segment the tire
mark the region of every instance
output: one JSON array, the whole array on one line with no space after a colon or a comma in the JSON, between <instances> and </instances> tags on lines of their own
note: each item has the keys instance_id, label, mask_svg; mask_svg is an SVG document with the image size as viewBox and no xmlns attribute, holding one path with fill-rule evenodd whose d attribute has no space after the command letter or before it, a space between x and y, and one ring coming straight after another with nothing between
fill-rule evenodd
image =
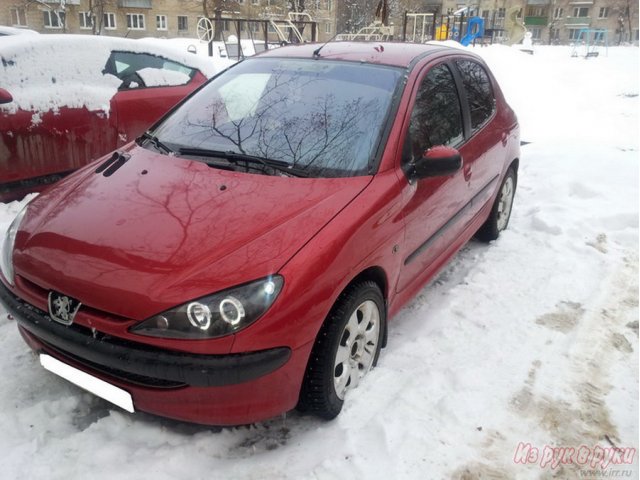
<instances>
[{"instance_id":1,"label":"tire","mask_svg":"<svg viewBox=\"0 0 640 480\"><path fill-rule=\"evenodd\" d=\"M502 231L507 228L511 213L517 184L517 175L514 168L510 167L507 172L503 181L488 218L475 235L477 239L487 242L497 239Z\"/></svg>"},{"instance_id":2,"label":"tire","mask_svg":"<svg viewBox=\"0 0 640 480\"><path fill-rule=\"evenodd\" d=\"M376 365L381 347L386 319L385 303L380 289L374 281L364 281L349 286L339 297L320 330L311 353L303 381L297 409L316 415L327 420L335 418L341 411L346 393L356 387L369 370Z\"/></svg>"}]
</instances>

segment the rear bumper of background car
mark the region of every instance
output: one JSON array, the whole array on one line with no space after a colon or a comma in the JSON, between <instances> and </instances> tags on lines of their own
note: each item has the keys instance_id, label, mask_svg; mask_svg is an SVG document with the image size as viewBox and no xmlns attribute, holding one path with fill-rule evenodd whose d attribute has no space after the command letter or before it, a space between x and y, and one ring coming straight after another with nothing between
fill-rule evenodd
<instances>
[{"instance_id":1,"label":"rear bumper of background car","mask_svg":"<svg viewBox=\"0 0 640 480\"><path fill-rule=\"evenodd\" d=\"M65 326L51 320L45 312L19 299L0 282L0 301L18 321L20 333L31 348L37 352L43 353L124 390L131 395L135 409L176 419L215 425L232 425L249 423L266 419L292 409L297 403L300 381L311 346L294 350L284 347L240 354L216 355L191 354L152 347L99 334L79 325Z\"/></svg>"}]
</instances>

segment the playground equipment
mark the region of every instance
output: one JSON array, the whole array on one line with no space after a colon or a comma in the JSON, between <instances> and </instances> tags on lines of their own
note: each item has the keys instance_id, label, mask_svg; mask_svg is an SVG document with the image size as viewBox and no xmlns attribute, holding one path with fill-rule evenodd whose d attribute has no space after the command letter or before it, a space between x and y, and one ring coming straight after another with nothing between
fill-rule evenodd
<instances>
[{"instance_id":1,"label":"playground equipment","mask_svg":"<svg viewBox=\"0 0 640 480\"><path fill-rule=\"evenodd\" d=\"M604 29L599 29L582 28L578 32L576 41L572 45L571 57L583 56L585 58L597 57L600 53L600 48L604 47L605 51L605 55L608 55L608 30Z\"/></svg>"},{"instance_id":2,"label":"playground equipment","mask_svg":"<svg viewBox=\"0 0 640 480\"><path fill-rule=\"evenodd\" d=\"M404 17L402 41L425 43L432 40L455 40L466 46L474 42L479 38L484 38L485 32L485 23L483 18L479 17L465 17L464 13L457 15L438 15L431 13L410 13L406 12Z\"/></svg>"},{"instance_id":3,"label":"playground equipment","mask_svg":"<svg viewBox=\"0 0 640 480\"><path fill-rule=\"evenodd\" d=\"M227 57L238 60L244 57L244 53L242 45L243 41L249 41L253 48L253 52L257 53L267 49L291 43L303 43L317 40L317 24L308 13L291 12L283 19L208 18L204 17L197 22L197 35L200 40L209 44L209 56L213 56L213 44L215 36L215 25L232 25L235 30L234 35L222 30L220 37L224 43ZM305 32L306 26L310 26L310 34L308 28Z\"/></svg>"},{"instance_id":4,"label":"playground equipment","mask_svg":"<svg viewBox=\"0 0 640 480\"><path fill-rule=\"evenodd\" d=\"M383 25L381 21L375 21L367 26L360 29L357 33L351 34L340 34L336 36L336 40L365 41L388 41L393 40L394 32L394 27Z\"/></svg>"},{"instance_id":5,"label":"playground equipment","mask_svg":"<svg viewBox=\"0 0 640 480\"><path fill-rule=\"evenodd\" d=\"M468 19L467 23L466 34L460 39L460 43L464 46L467 46L473 42L476 38L484 36L484 19L476 16Z\"/></svg>"}]
</instances>

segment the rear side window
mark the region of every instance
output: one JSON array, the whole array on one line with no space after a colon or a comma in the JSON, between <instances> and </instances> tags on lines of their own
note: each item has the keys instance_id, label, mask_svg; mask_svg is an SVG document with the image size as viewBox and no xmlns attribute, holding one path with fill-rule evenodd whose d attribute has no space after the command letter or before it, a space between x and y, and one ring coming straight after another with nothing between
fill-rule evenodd
<instances>
[{"instance_id":1,"label":"rear side window","mask_svg":"<svg viewBox=\"0 0 640 480\"><path fill-rule=\"evenodd\" d=\"M434 146L443 145L455 145L463 140L463 122L458 93L452 73L444 63L432 68L422 81L417 94L411 116L409 130L405 141L403 161L410 161L421 157L425 151Z\"/></svg>"},{"instance_id":2,"label":"rear side window","mask_svg":"<svg viewBox=\"0 0 640 480\"><path fill-rule=\"evenodd\" d=\"M470 116L472 133L475 133L493 114L495 107L495 101L493 91L489 77L484 68L479 64L470 60L457 60L456 64L462 76L464 87L466 91L470 112Z\"/></svg>"},{"instance_id":3,"label":"rear side window","mask_svg":"<svg viewBox=\"0 0 640 480\"><path fill-rule=\"evenodd\" d=\"M111 54L104 71L117 77L123 81L119 89L132 89L148 87L169 86L175 86L187 84L195 74L195 70L186 66L161 57L145 53L119 52L115 51Z\"/></svg>"}]
</instances>

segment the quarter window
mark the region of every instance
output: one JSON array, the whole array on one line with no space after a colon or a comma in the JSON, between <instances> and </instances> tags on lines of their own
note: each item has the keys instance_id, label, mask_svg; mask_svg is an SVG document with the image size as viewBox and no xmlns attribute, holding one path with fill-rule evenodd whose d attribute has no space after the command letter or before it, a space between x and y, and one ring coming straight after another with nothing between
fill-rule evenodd
<instances>
[{"instance_id":1,"label":"quarter window","mask_svg":"<svg viewBox=\"0 0 640 480\"><path fill-rule=\"evenodd\" d=\"M195 74L195 70L181 64L153 55L143 53L121 52L112 52L105 68L105 72L113 75L122 80L120 90L150 87L182 85L188 83Z\"/></svg>"},{"instance_id":2,"label":"quarter window","mask_svg":"<svg viewBox=\"0 0 640 480\"><path fill-rule=\"evenodd\" d=\"M495 100L490 80L487 73L481 65L473 61L467 60L457 60L456 64L462 76L464 86L469 107L472 133L478 130L492 115L495 107Z\"/></svg>"},{"instance_id":3,"label":"quarter window","mask_svg":"<svg viewBox=\"0 0 640 480\"><path fill-rule=\"evenodd\" d=\"M403 161L410 162L422 157L425 151L434 146L441 145L455 145L463 140L463 125L462 116L458 93L452 73L446 65L442 64L431 69L422 81L416 96L404 147Z\"/></svg>"}]
</instances>

